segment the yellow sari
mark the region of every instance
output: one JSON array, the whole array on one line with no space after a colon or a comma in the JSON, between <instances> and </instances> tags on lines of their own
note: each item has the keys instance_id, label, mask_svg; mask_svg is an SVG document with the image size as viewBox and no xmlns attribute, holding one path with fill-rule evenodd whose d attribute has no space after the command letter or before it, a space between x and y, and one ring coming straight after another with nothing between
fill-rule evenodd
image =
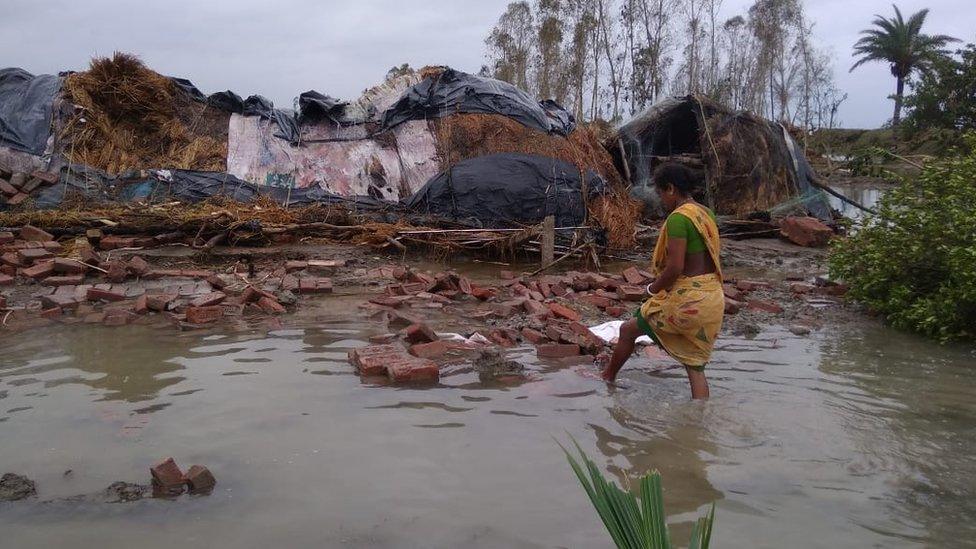
<instances>
[{"instance_id":1,"label":"yellow sari","mask_svg":"<svg viewBox=\"0 0 976 549\"><path fill-rule=\"evenodd\" d=\"M666 352L685 366L701 368L708 362L722 324L724 312L724 297L720 259L720 240L716 223L702 207L693 203L687 203L677 208L671 215L678 213L687 217L702 236L717 272L692 277L680 276L669 290L663 290L649 297L641 307L637 315L638 323ZM666 220L660 232L654 252L653 265L655 276L659 276L667 263L667 225Z\"/></svg>"}]
</instances>

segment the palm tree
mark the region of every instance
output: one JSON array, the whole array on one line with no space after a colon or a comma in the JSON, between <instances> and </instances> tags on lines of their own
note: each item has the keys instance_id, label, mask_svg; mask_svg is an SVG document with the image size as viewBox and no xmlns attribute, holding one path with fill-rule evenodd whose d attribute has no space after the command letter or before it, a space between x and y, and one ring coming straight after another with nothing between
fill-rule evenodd
<instances>
[{"instance_id":1,"label":"palm tree","mask_svg":"<svg viewBox=\"0 0 976 549\"><path fill-rule=\"evenodd\" d=\"M898 125L900 121L905 80L914 72L929 72L935 59L948 54L944 48L948 43L960 41L956 38L944 35L928 35L920 33L928 13L929 9L921 9L905 21L898 7L894 5L895 17L889 19L877 14L872 27L861 31L862 36L854 46L855 57L860 57L850 69L851 72L862 64L872 61L880 61L889 63L891 72L896 79L895 105L892 125Z\"/></svg>"}]
</instances>

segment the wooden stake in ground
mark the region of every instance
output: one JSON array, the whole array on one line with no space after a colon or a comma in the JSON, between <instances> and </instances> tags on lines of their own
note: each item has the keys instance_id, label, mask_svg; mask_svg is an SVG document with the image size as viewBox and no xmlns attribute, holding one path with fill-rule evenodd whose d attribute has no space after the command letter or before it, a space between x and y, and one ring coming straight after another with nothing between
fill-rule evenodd
<instances>
[{"instance_id":1,"label":"wooden stake in ground","mask_svg":"<svg viewBox=\"0 0 976 549\"><path fill-rule=\"evenodd\" d=\"M547 216L544 220L542 225L541 244L541 266L545 267L553 263L555 259L555 221L554 216Z\"/></svg>"}]
</instances>

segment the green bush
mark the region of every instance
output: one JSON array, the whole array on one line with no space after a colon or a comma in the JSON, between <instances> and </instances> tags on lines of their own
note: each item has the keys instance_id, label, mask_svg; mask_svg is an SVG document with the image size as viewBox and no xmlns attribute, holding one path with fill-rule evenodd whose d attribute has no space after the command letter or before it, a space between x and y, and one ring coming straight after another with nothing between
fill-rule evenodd
<instances>
[{"instance_id":1,"label":"green bush","mask_svg":"<svg viewBox=\"0 0 976 549\"><path fill-rule=\"evenodd\" d=\"M878 214L866 216L863 225L848 238L837 242L831 252L829 262L831 275L849 284L851 297L886 316L887 320L896 327L913 330L944 341L976 338L976 133L964 137L965 145L945 158L930 162L916 179L905 181L882 197L878 206Z\"/></svg>"}]
</instances>

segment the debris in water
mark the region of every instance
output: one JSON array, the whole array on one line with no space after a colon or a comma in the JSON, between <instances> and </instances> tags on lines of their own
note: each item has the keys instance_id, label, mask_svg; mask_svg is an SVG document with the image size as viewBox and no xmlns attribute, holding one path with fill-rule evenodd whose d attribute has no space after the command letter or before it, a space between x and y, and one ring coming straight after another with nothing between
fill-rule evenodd
<instances>
[{"instance_id":1,"label":"debris in water","mask_svg":"<svg viewBox=\"0 0 976 549\"><path fill-rule=\"evenodd\" d=\"M0 501L15 501L24 499L28 497L36 495L36 490L35 483L27 477L12 473L5 473L0 480Z\"/></svg>"}]
</instances>

